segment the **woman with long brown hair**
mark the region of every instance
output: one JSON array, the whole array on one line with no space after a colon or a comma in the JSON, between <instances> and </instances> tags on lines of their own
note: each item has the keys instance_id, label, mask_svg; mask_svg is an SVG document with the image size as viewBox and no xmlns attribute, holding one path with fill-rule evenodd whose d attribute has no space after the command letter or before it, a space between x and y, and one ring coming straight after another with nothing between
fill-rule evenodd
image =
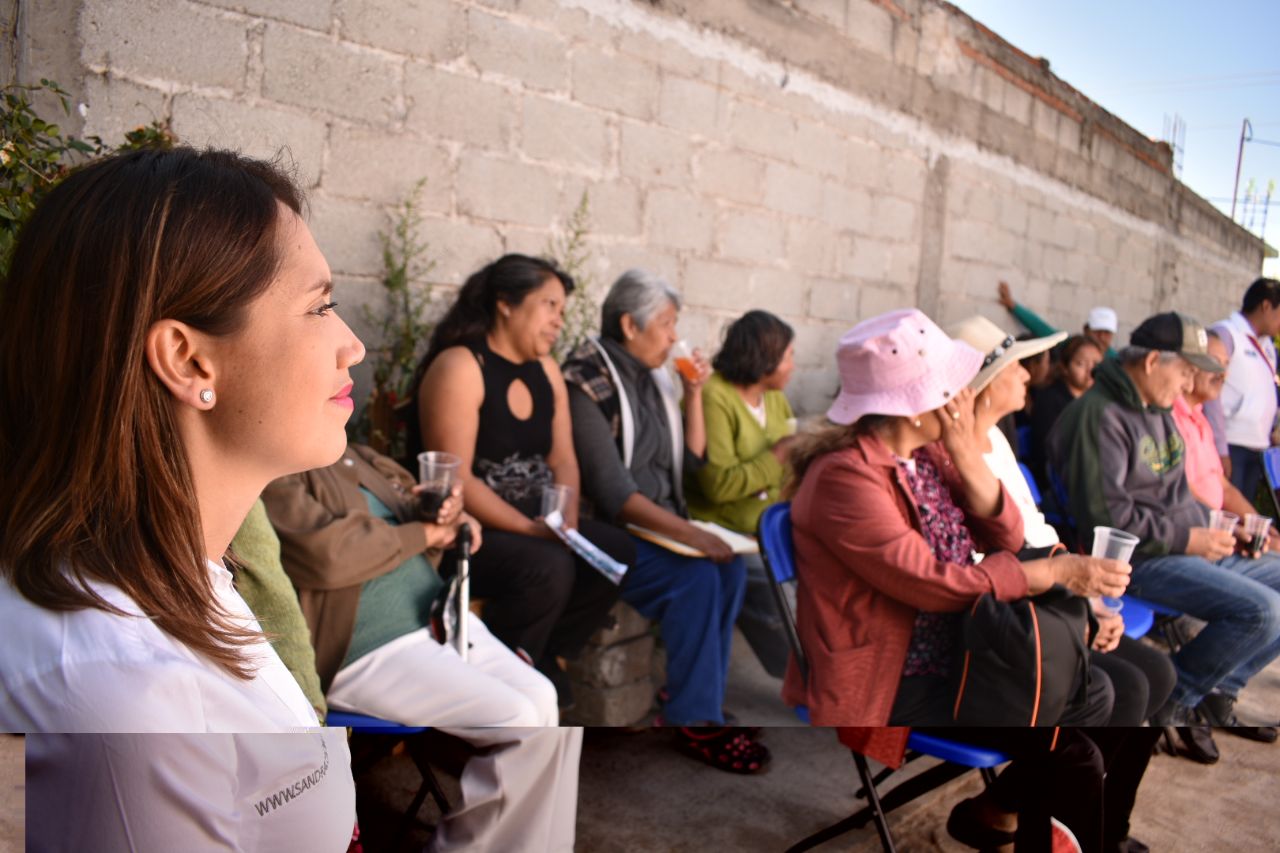
<instances>
[{"instance_id":1,"label":"woman with long brown hair","mask_svg":"<svg viewBox=\"0 0 1280 853\"><path fill-rule=\"evenodd\" d=\"M318 718L237 592L222 557L264 485L277 477L332 463L344 452L346 422L352 411L350 368L364 357L364 346L334 312L329 267L302 219L300 193L278 168L231 153L183 148L114 156L82 168L51 191L24 228L0 300L0 616L7 638L0 652L0 728L12 731L129 732L275 731L316 726Z\"/></svg>"}]
</instances>

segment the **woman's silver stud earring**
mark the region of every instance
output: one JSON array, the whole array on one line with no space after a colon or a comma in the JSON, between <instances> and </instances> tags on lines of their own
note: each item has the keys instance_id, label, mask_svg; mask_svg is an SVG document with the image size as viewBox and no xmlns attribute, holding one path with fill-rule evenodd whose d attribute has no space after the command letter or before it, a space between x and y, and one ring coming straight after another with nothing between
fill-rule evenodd
<instances>
[{"instance_id":1,"label":"woman's silver stud earring","mask_svg":"<svg viewBox=\"0 0 1280 853\"><path fill-rule=\"evenodd\" d=\"M210 389L202 389L199 394L199 398L202 403L208 404L212 402L214 398L214 392Z\"/></svg>"},{"instance_id":2,"label":"woman's silver stud earring","mask_svg":"<svg viewBox=\"0 0 1280 853\"><path fill-rule=\"evenodd\" d=\"M921 419L917 418L913 421L913 425L917 428L918 428L922 427L922 423Z\"/></svg>"}]
</instances>

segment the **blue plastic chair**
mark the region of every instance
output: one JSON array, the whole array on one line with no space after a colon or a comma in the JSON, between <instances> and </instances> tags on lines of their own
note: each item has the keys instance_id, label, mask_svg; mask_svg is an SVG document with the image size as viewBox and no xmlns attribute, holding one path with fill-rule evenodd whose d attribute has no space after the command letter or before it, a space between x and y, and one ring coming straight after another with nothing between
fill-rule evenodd
<instances>
[{"instance_id":1,"label":"blue plastic chair","mask_svg":"<svg viewBox=\"0 0 1280 853\"><path fill-rule=\"evenodd\" d=\"M1275 517L1280 518L1280 498L1277 494L1277 489L1280 489L1280 447L1267 448L1263 453L1263 461L1264 473L1268 486L1268 490L1271 497L1271 502L1276 513Z\"/></svg>"},{"instance_id":2,"label":"blue plastic chair","mask_svg":"<svg viewBox=\"0 0 1280 853\"><path fill-rule=\"evenodd\" d=\"M868 805L857 812L793 845L786 853L800 853L874 820L884 849L889 853L896 850L887 822L887 813L973 769L980 770L986 785L995 779L994 768L1009 760L997 751L976 747L932 734L913 731L909 734L907 762L926 755L941 759L942 763L895 787L882 797L877 787L898 771L888 768L872 775L865 755L850 750L863 786L854 797L867 800ZM790 503L782 502L766 508L759 521L757 530L761 554L791 649L803 677L807 679L808 665L796 631L794 614L783 590L783 584L796 582L796 577ZM807 708L799 705L794 711L805 724L810 722Z\"/></svg>"},{"instance_id":3,"label":"blue plastic chair","mask_svg":"<svg viewBox=\"0 0 1280 853\"><path fill-rule=\"evenodd\" d=\"M1035 505L1040 508L1042 502L1042 495L1033 475L1029 468L1025 463L1019 462L1018 466L1028 486Z\"/></svg>"},{"instance_id":4,"label":"blue plastic chair","mask_svg":"<svg viewBox=\"0 0 1280 853\"><path fill-rule=\"evenodd\" d=\"M422 782L410 805L403 815L395 838L394 849L400 848L427 796L430 795L443 815L450 810L450 804L429 763L428 751L422 737L430 728L423 726L410 726L379 718L353 712L329 710L324 721L326 726L350 729L353 734L377 736L384 741L358 766L352 768L353 775L360 775L390 753L397 743L403 741L422 778Z\"/></svg>"},{"instance_id":5,"label":"blue plastic chair","mask_svg":"<svg viewBox=\"0 0 1280 853\"><path fill-rule=\"evenodd\" d=\"M1016 428L1016 453L1019 460L1029 459L1030 457L1032 434L1032 429L1030 425L1026 425Z\"/></svg>"}]
</instances>

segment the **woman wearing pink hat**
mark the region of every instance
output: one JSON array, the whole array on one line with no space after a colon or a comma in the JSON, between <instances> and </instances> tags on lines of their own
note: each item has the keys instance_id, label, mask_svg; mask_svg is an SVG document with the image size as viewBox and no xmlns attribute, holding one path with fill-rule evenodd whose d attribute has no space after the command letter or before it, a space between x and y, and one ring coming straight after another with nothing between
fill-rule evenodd
<instances>
[{"instance_id":1,"label":"woman wearing pink hat","mask_svg":"<svg viewBox=\"0 0 1280 853\"><path fill-rule=\"evenodd\" d=\"M952 721L949 682L959 615L988 591L1001 600L1017 600L1060 583L1081 594L1121 595L1128 579L1121 564L1078 556L1020 562L1014 555L1023 545L1022 515L986 464L974 428L974 393L966 387L984 366L984 353L948 337L919 310L894 311L858 324L842 338L837 353L842 391L827 413L836 426L802 443L793 454L793 523L798 575L797 619L800 638L810 663L807 681L792 663L784 684L784 700L809 707L813 725L946 725ZM975 564L974 552L987 554Z\"/></svg>"}]
</instances>

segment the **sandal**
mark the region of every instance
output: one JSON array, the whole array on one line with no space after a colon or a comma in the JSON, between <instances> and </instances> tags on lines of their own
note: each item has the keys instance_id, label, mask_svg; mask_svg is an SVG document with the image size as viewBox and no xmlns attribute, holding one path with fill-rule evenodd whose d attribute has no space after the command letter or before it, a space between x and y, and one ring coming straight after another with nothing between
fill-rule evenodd
<instances>
[{"instance_id":1,"label":"sandal","mask_svg":"<svg viewBox=\"0 0 1280 853\"><path fill-rule=\"evenodd\" d=\"M678 733L678 744L681 751L718 769L739 774L757 774L766 771L771 757L768 749L745 730L729 727L695 728L681 727Z\"/></svg>"}]
</instances>

